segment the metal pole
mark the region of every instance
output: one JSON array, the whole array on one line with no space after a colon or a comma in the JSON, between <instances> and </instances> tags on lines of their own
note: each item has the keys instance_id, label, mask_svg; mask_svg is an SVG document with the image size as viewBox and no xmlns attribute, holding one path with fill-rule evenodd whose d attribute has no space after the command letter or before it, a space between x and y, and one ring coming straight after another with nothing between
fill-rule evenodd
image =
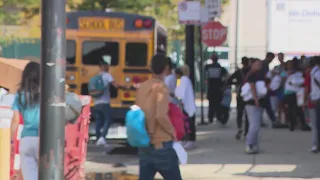
<instances>
[{"instance_id":1,"label":"metal pole","mask_svg":"<svg viewBox=\"0 0 320 180\"><path fill-rule=\"evenodd\" d=\"M209 124L205 123L204 118L204 103L203 105L204 97L204 81L203 72L204 74L203 67L203 52L202 37L201 26L198 27L199 35L199 48L200 54L199 52L200 58L200 87L201 93L200 91L201 101L201 121L199 125L207 125Z\"/></svg>"},{"instance_id":2,"label":"metal pole","mask_svg":"<svg viewBox=\"0 0 320 180\"><path fill-rule=\"evenodd\" d=\"M190 78L194 87L195 84L195 73L194 58L195 54L194 45L195 44L194 37L194 25L187 25L186 28L186 62L190 69Z\"/></svg>"},{"instance_id":3,"label":"metal pole","mask_svg":"<svg viewBox=\"0 0 320 180\"><path fill-rule=\"evenodd\" d=\"M239 0L237 0L236 3L236 21L235 32L236 30L235 35L235 70L238 69L238 34L239 18Z\"/></svg>"},{"instance_id":4,"label":"metal pole","mask_svg":"<svg viewBox=\"0 0 320 180\"><path fill-rule=\"evenodd\" d=\"M42 0L42 34L41 57L41 92L40 125L40 139L39 180L64 180L64 158L65 136L65 86L66 52L66 39L65 35L66 23L65 0Z\"/></svg>"},{"instance_id":5,"label":"metal pole","mask_svg":"<svg viewBox=\"0 0 320 180\"><path fill-rule=\"evenodd\" d=\"M193 85L193 90L195 86L195 63L194 65L195 53L194 45L195 43L194 34L195 26L193 25L187 25L186 28L186 62L188 65L190 69L190 78ZM192 125L190 126L195 127L192 130L191 134L195 134L196 132L196 127L195 129L196 121L196 119L195 114L190 120L190 125L192 122ZM188 139L194 141L197 139Z\"/></svg>"}]
</instances>

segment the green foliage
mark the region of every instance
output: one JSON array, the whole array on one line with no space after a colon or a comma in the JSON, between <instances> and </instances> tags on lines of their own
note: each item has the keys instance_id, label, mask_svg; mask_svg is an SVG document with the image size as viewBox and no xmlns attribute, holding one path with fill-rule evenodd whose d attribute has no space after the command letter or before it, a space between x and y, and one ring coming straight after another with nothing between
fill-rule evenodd
<instances>
[{"instance_id":1,"label":"green foliage","mask_svg":"<svg viewBox=\"0 0 320 180\"><path fill-rule=\"evenodd\" d=\"M180 25L178 21L178 3L182 0L66 0L67 5L68 9L73 11L82 10L99 11L103 11L108 8L117 11L136 13L155 17L158 21L168 29L170 39L183 39L184 31L184 26ZM41 0L0 0L0 11L0 20L0 24L12 25L23 24L27 22L35 16L39 14L41 5ZM222 0L223 4L228 4L231 0Z\"/></svg>"},{"instance_id":2,"label":"green foliage","mask_svg":"<svg viewBox=\"0 0 320 180\"><path fill-rule=\"evenodd\" d=\"M103 11L108 8L110 8L115 10L128 11L137 11L143 9L148 6L151 6L153 2L152 0L129 0L131 1L125 0L83 0L82 2L78 3L74 3L74 1L69 0L67 3L71 10L86 10Z\"/></svg>"},{"instance_id":3,"label":"green foliage","mask_svg":"<svg viewBox=\"0 0 320 180\"><path fill-rule=\"evenodd\" d=\"M8 24L13 25L24 23L35 15L39 13L41 0L6 0L0 3L0 9L3 11L0 11L0 23L8 25Z\"/></svg>"}]
</instances>

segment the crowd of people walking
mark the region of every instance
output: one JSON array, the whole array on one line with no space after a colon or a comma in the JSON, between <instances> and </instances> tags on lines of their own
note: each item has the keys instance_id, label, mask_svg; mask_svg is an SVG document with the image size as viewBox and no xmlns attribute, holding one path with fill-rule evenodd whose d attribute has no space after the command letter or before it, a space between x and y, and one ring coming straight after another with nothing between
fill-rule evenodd
<instances>
[{"instance_id":1,"label":"crowd of people walking","mask_svg":"<svg viewBox=\"0 0 320 180\"><path fill-rule=\"evenodd\" d=\"M303 131L312 131L313 144L311 150L313 152L319 152L319 140L320 134L318 130L320 126L320 113L319 109L320 91L320 71L318 71L320 64L320 56L306 58L303 55L300 59L294 58L285 62L283 53L278 54L279 65L270 70L269 65L275 58L274 53L267 53L265 60L260 60L256 58L251 58L243 57L242 60L243 67L232 74L227 81L229 85L235 84L237 88L237 123L238 131L236 134L236 139L240 139L242 136L246 137L246 145L245 152L251 154L259 152L259 132L262 125L263 127L263 110L266 111L272 123L272 128L282 128L286 127L293 132L298 127ZM245 117L245 128L242 127L243 121L243 117ZM307 122L308 118L311 122L311 128Z\"/></svg>"}]
</instances>

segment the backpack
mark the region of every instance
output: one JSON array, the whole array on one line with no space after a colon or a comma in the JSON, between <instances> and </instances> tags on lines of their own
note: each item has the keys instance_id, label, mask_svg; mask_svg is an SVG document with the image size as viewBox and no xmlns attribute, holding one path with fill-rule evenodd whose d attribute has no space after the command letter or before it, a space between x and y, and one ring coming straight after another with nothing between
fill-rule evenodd
<instances>
[{"instance_id":1,"label":"backpack","mask_svg":"<svg viewBox=\"0 0 320 180\"><path fill-rule=\"evenodd\" d=\"M178 105L171 103L169 103L169 117L171 121L171 122L175 129L176 135L178 141L182 140L186 133L184 118L184 115L182 111L178 106Z\"/></svg>"},{"instance_id":2,"label":"backpack","mask_svg":"<svg viewBox=\"0 0 320 180\"><path fill-rule=\"evenodd\" d=\"M223 95L223 97L221 101L221 105L224 107L225 107L229 108L231 103L232 95L231 89L232 88L228 87L224 90Z\"/></svg>"},{"instance_id":3,"label":"backpack","mask_svg":"<svg viewBox=\"0 0 320 180\"><path fill-rule=\"evenodd\" d=\"M98 98L102 96L104 94L105 86L102 76L100 75L101 74L97 75L91 78L89 82L89 89L88 87L90 95L94 98ZM91 94L90 92L95 92Z\"/></svg>"},{"instance_id":4,"label":"backpack","mask_svg":"<svg viewBox=\"0 0 320 180\"><path fill-rule=\"evenodd\" d=\"M134 105L132 106L131 106L129 111L127 112L125 121L126 125L127 133L127 139L129 144L133 147L148 147L150 143L150 138L147 131L146 126L145 114L144 113L139 106L135 105Z\"/></svg>"},{"instance_id":5,"label":"backpack","mask_svg":"<svg viewBox=\"0 0 320 180\"><path fill-rule=\"evenodd\" d=\"M75 123L80 115L82 111L82 103L79 96L77 94L69 92L66 92L66 123Z\"/></svg>"}]
</instances>

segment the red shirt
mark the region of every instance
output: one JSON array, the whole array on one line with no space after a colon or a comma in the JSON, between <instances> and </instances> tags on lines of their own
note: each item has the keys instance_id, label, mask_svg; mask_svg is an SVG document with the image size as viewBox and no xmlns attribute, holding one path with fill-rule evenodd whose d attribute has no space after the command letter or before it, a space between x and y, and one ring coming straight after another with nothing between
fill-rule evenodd
<instances>
[{"instance_id":1,"label":"red shirt","mask_svg":"<svg viewBox=\"0 0 320 180\"><path fill-rule=\"evenodd\" d=\"M308 93L312 92L311 91L311 73L309 70L305 75L305 81L304 86L308 89ZM310 101L312 100L308 99L308 108L315 108L315 105Z\"/></svg>"}]
</instances>

